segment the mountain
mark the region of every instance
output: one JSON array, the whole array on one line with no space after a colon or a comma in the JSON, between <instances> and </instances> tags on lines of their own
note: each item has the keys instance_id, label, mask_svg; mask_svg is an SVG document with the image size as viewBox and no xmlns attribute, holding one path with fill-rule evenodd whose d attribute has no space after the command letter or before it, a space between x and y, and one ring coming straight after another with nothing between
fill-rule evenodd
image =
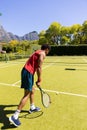
<instances>
[{"instance_id":1,"label":"mountain","mask_svg":"<svg viewBox=\"0 0 87 130\"><path fill-rule=\"evenodd\" d=\"M4 30L3 26L0 25L0 42L9 41L12 39L10 38L8 33Z\"/></svg>"},{"instance_id":2,"label":"mountain","mask_svg":"<svg viewBox=\"0 0 87 130\"><path fill-rule=\"evenodd\" d=\"M9 42L11 40L30 40L30 41L34 40L38 40L39 38L38 33L35 31L30 32L26 34L25 35L20 37L21 36L16 35L12 34L14 33L8 32L4 29L2 25L0 25L0 42Z\"/></svg>"}]
</instances>

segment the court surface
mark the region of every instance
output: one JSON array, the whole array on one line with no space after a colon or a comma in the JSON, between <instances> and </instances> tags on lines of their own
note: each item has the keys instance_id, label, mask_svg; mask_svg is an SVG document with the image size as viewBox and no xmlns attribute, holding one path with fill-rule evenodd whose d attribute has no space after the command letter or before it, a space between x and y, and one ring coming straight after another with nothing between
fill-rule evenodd
<instances>
[{"instance_id":1,"label":"court surface","mask_svg":"<svg viewBox=\"0 0 87 130\"><path fill-rule=\"evenodd\" d=\"M41 103L40 97L40 93L37 88L36 86L35 98L35 102L36 106L39 106L42 110L41 112L30 114L28 114L28 112L30 105L28 101L26 105L23 109L21 113L19 118L22 124L22 125L14 129L23 130L74 130L87 130L87 57L85 56L54 56L52 57L46 57L46 58L43 64L42 83L41 85L44 90L48 92L51 97L52 102L49 108L44 108ZM3 62L0 62L0 129L6 130L6 129L10 130L15 128L12 124L9 124L8 117L12 115L15 111L19 102L23 95L23 89L20 89L20 80L21 70L25 63L27 59L21 59L23 60L9 61L7 63ZM35 76L35 82L36 80L36 74Z\"/></svg>"}]
</instances>

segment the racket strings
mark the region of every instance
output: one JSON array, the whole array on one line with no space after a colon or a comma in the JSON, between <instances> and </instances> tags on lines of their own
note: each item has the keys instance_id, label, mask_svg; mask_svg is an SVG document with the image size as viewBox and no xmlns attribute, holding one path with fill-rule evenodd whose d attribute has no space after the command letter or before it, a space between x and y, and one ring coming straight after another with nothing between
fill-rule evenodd
<instances>
[{"instance_id":1,"label":"racket strings","mask_svg":"<svg viewBox=\"0 0 87 130\"><path fill-rule=\"evenodd\" d=\"M43 102L43 104L45 107L49 107L50 103L50 98L48 94L44 93L42 98Z\"/></svg>"}]
</instances>

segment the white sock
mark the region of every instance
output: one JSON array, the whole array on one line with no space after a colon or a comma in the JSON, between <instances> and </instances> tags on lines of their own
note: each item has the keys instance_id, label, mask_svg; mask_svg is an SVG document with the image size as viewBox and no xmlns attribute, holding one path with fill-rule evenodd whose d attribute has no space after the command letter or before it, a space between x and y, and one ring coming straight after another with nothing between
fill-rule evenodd
<instances>
[{"instance_id":1,"label":"white sock","mask_svg":"<svg viewBox=\"0 0 87 130\"><path fill-rule=\"evenodd\" d=\"M16 110L13 116L14 116L15 119L17 119L20 113L20 110Z\"/></svg>"},{"instance_id":2,"label":"white sock","mask_svg":"<svg viewBox=\"0 0 87 130\"><path fill-rule=\"evenodd\" d=\"M35 107L34 103L32 104L30 104L30 109L33 110L35 109Z\"/></svg>"}]
</instances>

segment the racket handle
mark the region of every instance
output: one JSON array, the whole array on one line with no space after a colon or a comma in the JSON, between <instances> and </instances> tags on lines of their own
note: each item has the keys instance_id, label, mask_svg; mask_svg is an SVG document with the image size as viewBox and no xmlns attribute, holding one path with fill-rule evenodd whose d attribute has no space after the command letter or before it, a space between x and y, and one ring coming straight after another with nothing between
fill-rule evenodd
<instances>
[{"instance_id":1,"label":"racket handle","mask_svg":"<svg viewBox=\"0 0 87 130\"><path fill-rule=\"evenodd\" d=\"M39 87L41 86L37 84L37 81L36 83L37 87Z\"/></svg>"},{"instance_id":2,"label":"racket handle","mask_svg":"<svg viewBox=\"0 0 87 130\"><path fill-rule=\"evenodd\" d=\"M41 89L40 85L37 84L37 81L36 84L38 88L42 91L42 89Z\"/></svg>"}]
</instances>

